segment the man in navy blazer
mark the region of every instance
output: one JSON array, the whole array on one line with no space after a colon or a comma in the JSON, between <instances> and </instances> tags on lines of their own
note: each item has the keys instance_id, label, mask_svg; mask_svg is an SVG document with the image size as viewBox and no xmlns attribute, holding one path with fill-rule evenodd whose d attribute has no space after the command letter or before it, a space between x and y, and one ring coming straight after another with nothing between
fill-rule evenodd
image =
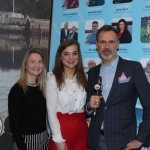
<instances>
[{"instance_id":1,"label":"man in navy blazer","mask_svg":"<svg viewBox=\"0 0 150 150\"><path fill-rule=\"evenodd\" d=\"M70 31L68 28L68 24L69 26L68 22L65 22L64 26L65 27L61 29L61 33L60 38L61 36L60 41L61 44L64 40L68 39L68 38Z\"/></svg>"},{"instance_id":2,"label":"man in navy blazer","mask_svg":"<svg viewBox=\"0 0 150 150\"><path fill-rule=\"evenodd\" d=\"M117 49L119 48L119 44L118 33L116 29L109 25L105 25L98 30L96 38L96 48L98 49L99 55L102 61L101 63L95 67L90 69L88 75L88 86L87 99L85 107L85 112L91 119L88 135L87 144L90 150L124 150L139 149L143 146L148 146L150 137L150 86L147 80L143 69L140 63L138 62L126 60L123 59L117 55ZM140 100L143 107L143 122L140 123L138 131L136 133L137 125L136 119L135 108L136 103L138 96ZM102 78L102 90L97 97L97 90L94 90L94 86L98 84L98 78L100 75ZM96 115L95 112L95 108L96 110Z\"/></svg>"}]
</instances>

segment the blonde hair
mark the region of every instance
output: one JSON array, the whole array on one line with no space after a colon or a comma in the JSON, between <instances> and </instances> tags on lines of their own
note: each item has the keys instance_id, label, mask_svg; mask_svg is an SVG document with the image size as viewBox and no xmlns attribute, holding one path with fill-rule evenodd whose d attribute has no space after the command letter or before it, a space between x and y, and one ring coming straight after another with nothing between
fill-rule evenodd
<instances>
[{"instance_id":1,"label":"blonde hair","mask_svg":"<svg viewBox=\"0 0 150 150\"><path fill-rule=\"evenodd\" d=\"M33 49L29 50L25 53L25 54L22 64L20 78L17 83L22 87L25 92L27 89L27 77L26 64L28 59L30 55L35 53L40 55L42 57L43 65L44 63L44 58L42 54L39 50ZM44 65L42 71L38 76L36 81L37 83L37 85L39 89L43 94L44 96L45 94L45 79L44 81L45 75L45 69Z\"/></svg>"}]
</instances>

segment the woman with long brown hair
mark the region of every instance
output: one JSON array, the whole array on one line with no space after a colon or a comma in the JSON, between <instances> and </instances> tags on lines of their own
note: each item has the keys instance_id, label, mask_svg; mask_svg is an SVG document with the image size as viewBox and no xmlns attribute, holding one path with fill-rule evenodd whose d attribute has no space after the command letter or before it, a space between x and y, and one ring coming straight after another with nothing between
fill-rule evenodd
<instances>
[{"instance_id":1,"label":"woman with long brown hair","mask_svg":"<svg viewBox=\"0 0 150 150\"><path fill-rule=\"evenodd\" d=\"M132 37L128 29L128 27L127 23L125 19L120 19L117 24L117 27L118 35L120 43L131 43L132 39Z\"/></svg>"},{"instance_id":2,"label":"woman with long brown hair","mask_svg":"<svg viewBox=\"0 0 150 150\"><path fill-rule=\"evenodd\" d=\"M8 100L8 107L9 113L10 125L13 135L15 143L14 144L14 150L47 150L48 148L48 135L46 129L46 104L45 93L44 68L44 60L43 56L41 52L35 49L32 49L27 51L24 57L21 69L21 73L20 78L16 84L12 87L9 93Z\"/></svg>"},{"instance_id":3,"label":"woman with long brown hair","mask_svg":"<svg viewBox=\"0 0 150 150\"><path fill-rule=\"evenodd\" d=\"M88 149L86 145L87 133L88 128L84 111L83 106L85 105L87 85L86 75L85 74L83 68L81 55L79 43L76 40L69 39L62 42L58 48L55 61L55 65L53 71L49 72L47 76L46 89L46 99L47 103L48 117L51 129L52 134L49 145L49 150L86 150Z\"/></svg>"}]
</instances>

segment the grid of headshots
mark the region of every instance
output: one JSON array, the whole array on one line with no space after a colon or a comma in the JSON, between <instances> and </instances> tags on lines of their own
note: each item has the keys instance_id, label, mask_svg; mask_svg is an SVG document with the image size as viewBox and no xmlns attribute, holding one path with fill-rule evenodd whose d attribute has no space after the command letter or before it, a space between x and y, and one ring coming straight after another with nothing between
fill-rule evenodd
<instances>
[{"instance_id":1,"label":"grid of headshots","mask_svg":"<svg viewBox=\"0 0 150 150\"><path fill-rule=\"evenodd\" d=\"M78 8L80 4L80 0L62 0L62 9L69 9ZM85 2L86 6L91 7L97 6L101 6L104 5L106 0L85 0ZM114 4L127 3L134 1L132 0L112 0L113 5Z\"/></svg>"}]
</instances>

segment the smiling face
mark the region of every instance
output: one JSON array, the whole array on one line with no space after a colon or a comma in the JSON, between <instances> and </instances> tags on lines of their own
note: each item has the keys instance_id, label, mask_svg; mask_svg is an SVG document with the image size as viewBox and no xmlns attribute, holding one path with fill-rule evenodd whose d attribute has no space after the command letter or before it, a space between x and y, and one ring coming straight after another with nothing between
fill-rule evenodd
<instances>
[{"instance_id":1,"label":"smiling face","mask_svg":"<svg viewBox=\"0 0 150 150\"><path fill-rule=\"evenodd\" d=\"M117 55L117 50L119 47L119 41L117 35L112 31L103 31L99 33L97 42L96 43L96 47L98 50L99 54L102 59L103 63L106 65L108 65L116 59Z\"/></svg>"},{"instance_id":2,"label":"smiling face","mask_svg":"<svg viewBox=\"0 0 150 150\"><path fill-rule=\"evenodd\" d=\"M61 54L61 60L64 67L64 72L66 70L73 69L75 72L75 68L78 63L79 59L79 56L77 47L74 43L74 45L69 46L64 49Z\"/></svg>"},{"instance_id":3,"label":"smiling face","mask_svg":"<svg viewBox=\"0 0 150 150\"><path fill-rule=\"evenodd\" d=\"M43 65L44 67L43 61L41 55L40 55L36 53L31 53L33 54L30 54L27 60L25 68L26 68L27 76L28 80L31 80L33 78L37 78L38 74L39 76L43 70Z\"/></svg>"},{"instance_id":4,"label":"smiling face","mask_svg":"<svg viewBox=\"0 0 150 150\"><path fill-rule=\"evenodd\" d=\"M73 33L76 32L76 27L74 26L73 25L72 30Z\"/></svg>"},{"instance_id":5,"label":"smiling face","mask_svg":"<svg viewBox=\"0 0 150 150\"><path fill-rule=\"evenodd\" d=\"M94 60L90 60L88 63L88 67L89 69L95 67L96 65L95 61Z\"/></svg>"},{"instance_id":6,"label":"smiling face","mask_svg":"<svg viewBox=\"0 0 150 150\"><path fill-rule=\"evenodd\" d=\"M67 21L64 25L64 28L67 29L68 29L68 27L69 25Z\"/></svg>"},{"instance_id":7,"label":"smiling face","mask_svg":"<svg viewBox=\"0 0 150 150\"><path fill-rule=\"evenodd\" d=\"M98 28L98 24L96 23L92 23L92 29L93 33L96 33Z\"/></svg>"}]
</instances>

